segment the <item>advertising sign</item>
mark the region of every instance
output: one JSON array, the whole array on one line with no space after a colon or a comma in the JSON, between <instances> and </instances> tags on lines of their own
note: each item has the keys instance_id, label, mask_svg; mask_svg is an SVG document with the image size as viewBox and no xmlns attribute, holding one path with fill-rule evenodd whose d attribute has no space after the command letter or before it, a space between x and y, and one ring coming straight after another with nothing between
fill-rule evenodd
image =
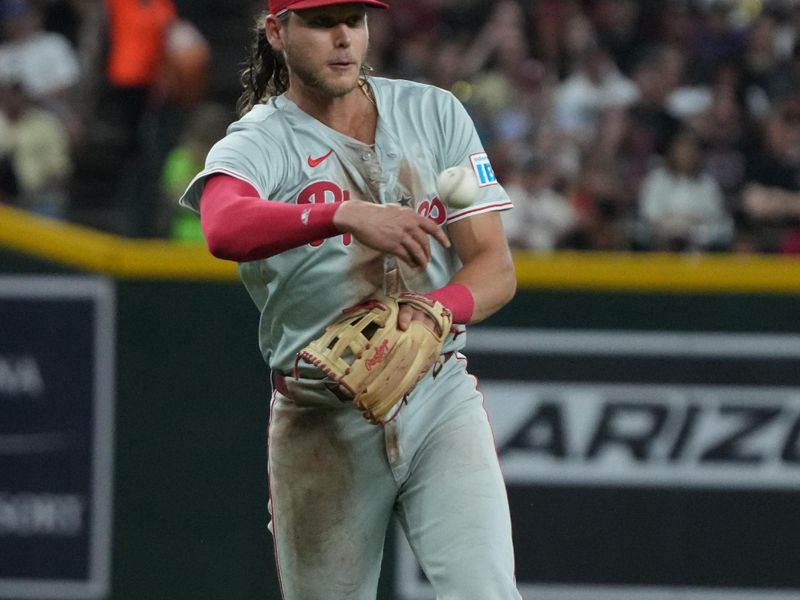
<instances>
[{"instance_id":1,"label":"advertising sign","mask_svg":"<svg viewBox=\"0 0 800 600\"><path fill-rule=\"evenodd\" d=\"M799 598L800 498L800 335L497 330L476 328L468 334L469 369L477 375L494 428L513 519L518 580L523 597L540 600L712 600L717 599L778 600ZM404 600L421 600L435 597L399 533L397 593Z\"/></svg>"},{"instance_id":2,"label":"advertising sign","mask_svg":"<svg viewBox=\"0 0 800 600\"><path fill-rule=\"evenodd\" d=\"M112 284L102 279L75 277L0 277L0 598L91 599L107 596L110 566L113 426L114 335L114 297Z\"/></svg>"}]
</instances>

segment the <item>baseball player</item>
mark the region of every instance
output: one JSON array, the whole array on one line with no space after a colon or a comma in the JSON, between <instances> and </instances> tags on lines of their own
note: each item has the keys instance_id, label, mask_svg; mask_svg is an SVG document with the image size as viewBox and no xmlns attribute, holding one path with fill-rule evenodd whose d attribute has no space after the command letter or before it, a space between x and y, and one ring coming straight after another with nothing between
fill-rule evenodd
<instances>
[{"instance_id":1,"label":"baseball player","mask_svg":"<svg viewBox=\"0 0 800 600\"><path fill-rule=\"evenodd\" d=\"M193 181L180 203L198 212L210 251L217 257L237 261L242 281L260 312L259 345L273 375L268 457L271 524L282 595L287 600L375 600L385 537L392 516L396 517L439 599L517 600L508 502L489 423L475 379L466 371L464 325L488 317L510 300L515 290L515 274L498 213L512 204L496 180L469 116L452 94L428 85L369 76L364 62L368 44L368 8L389 8L382 0L268 0L268 13L261 22L249 68L244 73L241 118L209 152L205 168ZM323 374L308 364L295 369L297 353L348 307L374 295L408 290L427 295L448 308L456 325L444 344L439 364L414 387L388 422L376 426L330 391ZM437 196L437 173L458 164L473 169L481 185L477 199L467 208L449 209ZM397 319L402 331L414 320L430 322L425 312L406 305Z\"/></svg>"}]
</instances>

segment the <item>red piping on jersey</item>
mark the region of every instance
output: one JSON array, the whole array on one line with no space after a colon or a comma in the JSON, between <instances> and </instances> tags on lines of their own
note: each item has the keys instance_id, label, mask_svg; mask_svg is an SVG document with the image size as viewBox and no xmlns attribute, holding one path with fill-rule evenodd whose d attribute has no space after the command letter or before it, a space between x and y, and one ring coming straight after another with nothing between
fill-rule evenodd
<instances>
[{"instance_id":1,"label":"red piping on jersey","mask_svg":"<svg viewBox=\"0 0 800 600\"><path fill-rule=\"evenodd\" d=\"M466 216L479 213L507 207L510 208L514 205L509 201L504 202L481 205L470 209L459 212L456 212L448 216L447 222L450 222L455 219L460 219Z\"/></svg>"},{"instance_id":2,"label":"red piping on jersey","mask_svg":"<svg viewBox=\"0 0 800 600\"><path fill-rule=\"evenodd\" d=\"M209 251L218 258L243 262L267 258L314 241L336 236L342 233L333 225L333 217L339 203L304 204L299 205L261 199L253 186L242 180L225 174L215 174L207 179L200 201L201 224Z\"/></svg>"}]
</instances>

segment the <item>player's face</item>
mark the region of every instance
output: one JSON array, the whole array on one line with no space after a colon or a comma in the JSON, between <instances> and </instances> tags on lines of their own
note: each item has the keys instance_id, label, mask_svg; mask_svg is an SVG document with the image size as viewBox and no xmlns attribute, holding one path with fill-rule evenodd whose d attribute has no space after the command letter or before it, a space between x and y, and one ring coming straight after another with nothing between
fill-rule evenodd
<instances>
[{"instance_id":1,"label":"player's face","mask_svg":"<svg viewBox=\"0 0 800 600\"><path fill-rule=\"evenodd\" d=\"M314 92L327 97L340 97L355 89L368 48L368 32L366 12L362 4L354 3L305 10L292 13L281 37L283 54L292 77Z\"/></svg>"}]
</instances>

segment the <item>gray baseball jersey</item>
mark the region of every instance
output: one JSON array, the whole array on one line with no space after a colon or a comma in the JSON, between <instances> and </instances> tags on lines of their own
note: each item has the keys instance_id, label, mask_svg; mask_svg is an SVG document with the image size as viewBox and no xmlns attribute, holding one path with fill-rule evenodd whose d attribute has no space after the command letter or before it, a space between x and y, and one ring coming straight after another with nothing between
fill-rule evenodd
<instances>
[{"instance_id":1,"label":"gray baseball jersey","mask_svg":"<svg viewBox=\"0 0 800 600\"><path fill-rule=\"evenodd\" d=\"M511 201L497 180L471 120L461 103L450 93L424 84L373 77L369 81L380 113L374 146L367 145L337 132L303 112L285 96L274 97L229 127L228 135L211 149L204 170L194 179L180 203L197 211L205 177L222 172L250 183L264 199L301 204L362 200L384 204L395 203L407 205L443 226L485 212L511 208ZM423 269L400 262L396 271L387 273L385 256L345 234L286 251L268 259L240 264L240 276L262 315L259 335L262 354L273 369L290 371L296 354L345 308L387 287L424 292L446 285L460 265L455 252L432 241L432 261ZM436 179L442 169L462 164L473 169L481 185L479 199L466 209L447 209L437 196ZM462 348L465 335L448 340L445 351Z\"/></svg>"}]
</instances>

